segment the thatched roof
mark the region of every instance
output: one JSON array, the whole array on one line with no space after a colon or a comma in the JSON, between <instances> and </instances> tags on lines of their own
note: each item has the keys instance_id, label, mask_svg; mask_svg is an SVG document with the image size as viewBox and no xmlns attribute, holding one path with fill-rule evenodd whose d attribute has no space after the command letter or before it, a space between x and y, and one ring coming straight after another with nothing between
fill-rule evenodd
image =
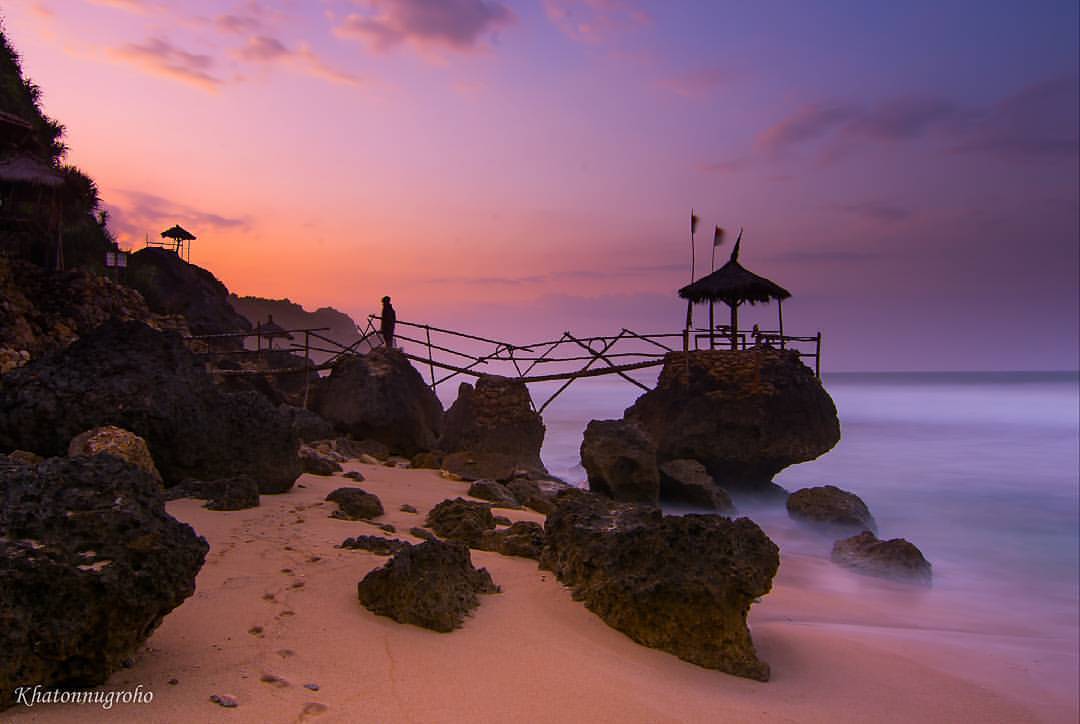
<instances>
[{"instance_id":1,"label":"thatched roof","mask_svg":"<svg viewBox=\"0 0 1080 724\"><path fill-rule=\"evenodd\" d=\"M178 224L160 233L161 238L168 238L180 241L180 240L187 241L195 240L198 237L196 237Z\"/></svg>"},{"instance_id":2,"label":"thatched roof","mask_svg":"<svg viewBox=\"0 0 1080 724\"><path fill-rule=\"evenodd\" d=\"M267 322L258 325L258 332L262 337L273 338L277 337L289 339L294 338L287 331L270 318Z\"/></svg>"},{"instance_id":3,"label":"thatched roof","mask_svg":"<svg viewBox=\"0 0 1080 724\"><path fill-rule=\"evenodd\" d=\"M732 306L745 302L754 303L767 302L773 299L783 300L791 296L790 292L772 281L751 272L738 263L738 242L730 260L719 269L679 290L678 295L695 303L710 301L720 301Z\"/></svg>"},{"instance_id":4,"label":"thatched roof","mask_svg":"<svg viewBox=\"0 0 1080 724\"><path fill-rule=\"evenodd\" d=\"M18 154L0 159L0 181L11 183L22 183L57 188L65 184L65 176L51 164L34 156L26 154Z\"/></svg>"}]
</instances>

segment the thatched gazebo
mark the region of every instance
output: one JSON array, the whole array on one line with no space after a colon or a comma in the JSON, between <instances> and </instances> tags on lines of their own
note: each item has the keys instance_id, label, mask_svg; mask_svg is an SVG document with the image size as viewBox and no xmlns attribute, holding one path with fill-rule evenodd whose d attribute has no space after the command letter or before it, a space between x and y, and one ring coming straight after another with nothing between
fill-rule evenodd
<instances>
[{"instance_id":1,"label":"thatched gazebo","mask_svg":"<svg viewBox=\"0 0 1080 724\"><path fill-rule=\"evenodd\" d=\"M261 350L261 340L265 337L268 341L269 349L273 349L273 343L275 339L280 339L293 340L292 335L274 321L272 315L268 315L268 321L257 325L256 331L258 338L258 346Z\"/></svg>"},{"instance_id":2,"label":"thatched gazebo","mask_svg":"<svg viewBox=\"0 0 1080 724\"><path fill-rule=\"evenodd\" d=\"M63 190L66 180L62 171L46 160L26 152L15 152L0 157L0 234L6 247L9 243L21 247L28 242L32 247L37 245L36 237L44 238L55 234L56 245L53 261L56 269L64 269L62 232ZM47 244L42 253L48 257Z\"/></svg>"},{"instance_id":3,"label":"thatched gazebo","mask_svg":"<svg viewBox=\"0 0 1080 724\"><path fill-rule=\"evenodd\" d=\"M183 251L184 243L196 240L196 237L178 224L160 233L161 238L165 239L169 239L174 242L177 255L183 258ZM188 244L188 261L190 258L190 244Z\"/></svg>"},{"instance_id":4,"label":"thatched gazebo","mask_svg":"<svg viewBox=\"0 0 1080 724\"><path fill-rule=\"evenodd\" d=\"M783 341L782 301L790 297L790 292L774 282L751 272L738 263L741 239L736 242L729 261L719 269L680 289L678 293L681 298L687 299L690 304L709 302L710 347L712 347L715 327L713 321L713 306L718 300L730 306L730 327L731 349L738 349L738 307L744 303L766 303L771 300L777 300L779 333Z\"/></svg>"}]
</instances>

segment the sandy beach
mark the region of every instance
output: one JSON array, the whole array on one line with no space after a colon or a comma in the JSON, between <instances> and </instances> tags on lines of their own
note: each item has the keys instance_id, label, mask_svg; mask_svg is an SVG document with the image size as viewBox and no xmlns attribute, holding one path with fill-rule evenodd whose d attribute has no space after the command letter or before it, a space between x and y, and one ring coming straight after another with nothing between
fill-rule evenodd
<instances>
[{"instance_id":1,"label":"sandy beach","mask_svg":"<svg viewBox=\"0 0 1080 724\"><path fill-rule=\"evenodd\" d=\"M640 646L590 613L535 561L473 550L473 563L488 568L503 593L487 596L462 629L443 635L371 614L356 601L356 582L387 559L368 552L334 548L349 535L381 533L374 524L329 518L335 506L322 500L331 489L353 483L345 478L304 475L290 494L263 497L259 508L235 512L211 512L192 499L171 502L168 510L207 538L212 549L197 581L197 593L169 616L137 655L132 668L116 672L105 689L143 688L154 693L152 704L117 704L106 714L92 705L39 705L5 711L16 722L47 722L106 717L109 721L382 722L436 721L807 722L1014 722L1075 720L1075 654L1068 642L1033 637L1017 625L989 633L964 627L964 612L949 613L932 602L933 593L858 577L809 556L784 555L774 591L751 610L751 627L759 652L772 666L772 681L762 684L690 665L671 655ZM380 497L401 539L441 499L465 494L468 485L427 472L348 463L367 477L362 486ZM232 694L240 706L226 710L208 700L212 694ZM528 511L505 511L509 518L542 521L542 516ZM418 507L418 515L398 511L404 502Z\"/></svg>"}]
</instances>

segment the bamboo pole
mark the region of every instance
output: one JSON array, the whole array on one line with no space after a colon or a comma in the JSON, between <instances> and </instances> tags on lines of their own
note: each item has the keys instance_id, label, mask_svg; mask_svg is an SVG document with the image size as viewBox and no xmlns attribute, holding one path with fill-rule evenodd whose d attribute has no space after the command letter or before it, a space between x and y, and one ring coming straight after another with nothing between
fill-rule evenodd
<instances>
[{"instance_id":1,"label":"bamboo pole","mask_svg":"<svg viewBox=\"0 0 1080 724\"><path fill-rule=\"evenodd\" d=\"M784 334L782 306L782 299L777 299L778 311L778 329L780 337L780 349L786 349Z\"/></svg>"},{"instance_id":2,"label":"bamboo pole","mask_svg":"<svg viewBox=\"0 0 1080 724\"><path fill-rule=\"evenodd\" d=\"M542 404L538 412L542 413L545 408L549 405L576 379L580 376L585 376L584 374L600 357L596 357L587 363L577 375L570 377L552 377L552 379L566 379L565 383ZM605 345L600 354L607 352L622 336L621 333ZM570 337L569 331L563 336Z\"/></svg>"},{"instance_id":3,"label":"bamboo pole","mask_svg":"<svg viewBox=\"0 0 1080 724\"><path fill-rule=\"evenodd\" d=\"M304 346L305 350L305 373L304 410L308 409L310 386L310 368L311 364L310 355L310 332L305 332L305 342Z\"/></svg>"},{"instance_id":4,"label":"bamboo pole","mask_svg":"<svg viewBox=\"0 0 1080 724\"><path fill-rule=\"evenodd\" d=\"M430 327L425 327L429 364L429 368L432 392L435 392L435 374L433 360L433 355L431 339L431 332Z\"/></svg>"},{"instance_id":5,"label":"bamboo pole","mask_svg":"<svg viewBox=\"0 0 1080 724\"><path fill-rule=\"evenodd\" d=\"M602 353L597 353L590 347L567 333L569 339L608 364L613 370L616 369L616 365ZM617 374L626 380L648 392L649 388L642 383L621 371L617 371Z\"/></svg>"},{"instance_id":6,"label":"bamboo pole","mask_svg":"<svg viewBox=\"0 0 1080 724\"><path fill-rule=\"evenodd\" d=\"M738 332L738 303L736 303L731 305L731 350L738 350L737 336Z\"/></svg>"}]
</instances>

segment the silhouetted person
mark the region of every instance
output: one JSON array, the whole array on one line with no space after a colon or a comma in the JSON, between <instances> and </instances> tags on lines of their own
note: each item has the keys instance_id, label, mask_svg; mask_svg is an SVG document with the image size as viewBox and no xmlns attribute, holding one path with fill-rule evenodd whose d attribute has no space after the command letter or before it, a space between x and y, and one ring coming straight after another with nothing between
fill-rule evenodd
<instances>
[{"instance_id":1,"label":"silhouetted person","mask_svg":"<svg viewBox=\"0 0 1080 724\"><path fill-rule=\"evenodd\" d=\"M393 339L396 320L396 313L391 304L391 300L389 296L384 296L382 300L381 323L380 332L386 347L393 348Z\"/></svg>"}]
</instances>

